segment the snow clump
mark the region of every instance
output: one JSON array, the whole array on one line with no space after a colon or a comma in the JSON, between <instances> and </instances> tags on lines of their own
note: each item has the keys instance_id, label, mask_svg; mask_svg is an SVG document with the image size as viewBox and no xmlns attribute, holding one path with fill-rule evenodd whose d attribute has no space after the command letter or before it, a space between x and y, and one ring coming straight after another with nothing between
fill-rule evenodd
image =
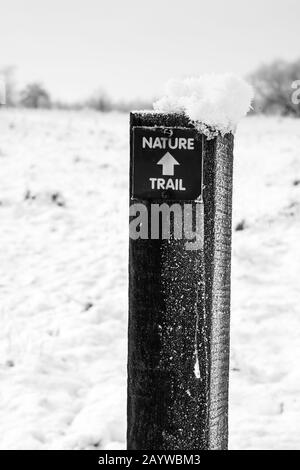
<instances>
[{"instance_id":1,"label":"snow clump","mask_svg":"<svg viewBox=\"0 0 300 470\"><path fill-rule=\"evenodd\" d=\"M168 81L166 85L165 95L153 105L156 112L175 113L185 113L190 119L201 131L210 136L216 135L219 133L224 134L235 131L237 125L241 118L245 116L251 107L251 102L253 98L253 90L251 86L241 78L231 74L207 74L196 78L174 79Z\"/></svg>"}]
</instances>

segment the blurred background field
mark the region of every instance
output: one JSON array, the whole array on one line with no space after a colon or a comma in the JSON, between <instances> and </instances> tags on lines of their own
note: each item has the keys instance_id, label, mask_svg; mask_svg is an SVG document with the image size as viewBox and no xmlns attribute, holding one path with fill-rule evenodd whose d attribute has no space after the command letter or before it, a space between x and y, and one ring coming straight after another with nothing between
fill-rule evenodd
<instances>
[{"instance_id":1,"label":"blurred background field","mask_svg":"<svg viewBox=\"0 0 300 470\"><path fill-rule=\"evenodd\" d=\"M51 449L125 448L126 369L128 197L128 115L114 112L3 109L0 114L1 128L0 158L1 166L0 215L1 220L0 283L1 302L0 361L0 448ZM300 266L299 252L300 220L300 122L293 118L253 116L244 119L239 126L235 141L232 296L232 310L230 406L230 447L237 449L266 448L299 448L300 419L299 372L298 361L300 350L299 284Z\"/></svg>"}]
</instances>

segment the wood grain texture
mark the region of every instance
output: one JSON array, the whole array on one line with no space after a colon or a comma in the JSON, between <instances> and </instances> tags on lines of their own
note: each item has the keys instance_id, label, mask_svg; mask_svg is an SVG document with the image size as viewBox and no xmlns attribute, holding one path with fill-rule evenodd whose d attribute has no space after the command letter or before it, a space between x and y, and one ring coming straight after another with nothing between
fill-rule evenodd
<instances>
[{"instance_id":1,"label":"wood grain texture","mask_svg":"<svg viewBox=\"0 0 300 470\"><path fill-rule=\"evenodd\" d=\"M224 137L205 142L204 156L204 207L205 215L204 226L205 236L204 240L206 300L205 310L210 319L210 357L209 392L208 441L208 449L226 449L228 444L228 393L230 326L230 285L231 263L231 230L232 208L232 181L233 159L233 136L229 134Z\"/></svg>"},{"instance_id":2,"label":"wood grain texture","mask_svg":"<svg viewBox=\"0 0 300 470\"><path fill-rule=\"evenodd\" d=\"M227 419L229 340L231 226L232 155L233 136L227 136L204 142L204 192L203 249L192 251L186 250L186 240L129 240L129 303L128 358L127 449L162 450L223 449L227 447ZM130 127L147 126L193 127L187 118L181 115L149 113L132 113ZM194 215L201 202L189 201ZM143 202L149 210L151 202L131 200L130 203ZM199 361L200 378L195 372L195 363ZM175 202L163 201L170 205Z\"/></svg>"}]
</instances>

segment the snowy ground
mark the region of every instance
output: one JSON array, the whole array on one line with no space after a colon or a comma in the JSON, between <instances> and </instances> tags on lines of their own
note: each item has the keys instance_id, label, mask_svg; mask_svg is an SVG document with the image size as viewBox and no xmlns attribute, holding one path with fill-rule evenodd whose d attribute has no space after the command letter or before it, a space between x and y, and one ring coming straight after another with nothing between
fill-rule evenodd
<instances>
[{"instance_id":1,"label":"snowy ground","mask_svg":"<svg viewBox=\"0 0 300 470\"><path fill-rule=\"evenodd\" d=\"M5 111L0 112L0 154L1 176L0 199L0 299L0 449L57 449L124 448L126 389L127 231L128 122L126 115L85 113ZM245 229L233 232L232 350L230 400L230 448L300 448L300 318L299 314L300 296L299 282L300 270L300 121L286 119L247 118L241 123L236 138L235 163L234 228L238 224Z\"/></svg>"}]
</instances>

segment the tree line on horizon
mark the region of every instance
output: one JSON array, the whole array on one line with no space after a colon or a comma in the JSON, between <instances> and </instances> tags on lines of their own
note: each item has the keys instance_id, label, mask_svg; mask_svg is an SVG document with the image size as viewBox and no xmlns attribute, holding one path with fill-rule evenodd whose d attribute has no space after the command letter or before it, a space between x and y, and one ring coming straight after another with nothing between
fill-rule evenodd
<instances>
[{"instance_id":1,"label":"tree line on horizon","mask_svg":"<svg viewBox=\"0 0 300 470\"><path fill-rule=\"evenodd\" d=\"M50 93L42 83L38 82L34 82L28 83L23 89L17 90L15 79L15 68L10 66L0 70L0 76L4 77L6 92L6 107L19 107L35 109L62 109L71 110L92 109L103 112L116 111L121 111L126 112L135 109L149 109L153 104L148 100L137 99L127 100L113 100L104 90L100 89L85 100L73 102L65 102L61 100L53 100Z\"/></svg>"},{"instance_id":2,"label":"tree line on horizon","mask_svg":"<svg viewBox=\"0 0 300 470\"><path fill-rule=\"evenodd\" d=\"M277 60L260 66L245 78L254 88L255 96L252 106L251 114L257 114L291 116L300 117L300 104L293 103L292 96L296 89L291 86L298 80L300 89L300 59L290 62L282 60ZM61 101L52 100L51 96L47 89L41 83L35 82L29 83L22 90L17 90L15 84L14 75L15 71L14 67L7 67L0 72L4 77L6 85L6 105L10 107L22 107L36 109L44 108L51 109L93 109L101 112L118 111L128 112L133 109L147 109L152 108L152 102L148 100L114 100L104 91L101 88L87 99L80 102L68 103Z\"/></svg>"}]
</instances>

